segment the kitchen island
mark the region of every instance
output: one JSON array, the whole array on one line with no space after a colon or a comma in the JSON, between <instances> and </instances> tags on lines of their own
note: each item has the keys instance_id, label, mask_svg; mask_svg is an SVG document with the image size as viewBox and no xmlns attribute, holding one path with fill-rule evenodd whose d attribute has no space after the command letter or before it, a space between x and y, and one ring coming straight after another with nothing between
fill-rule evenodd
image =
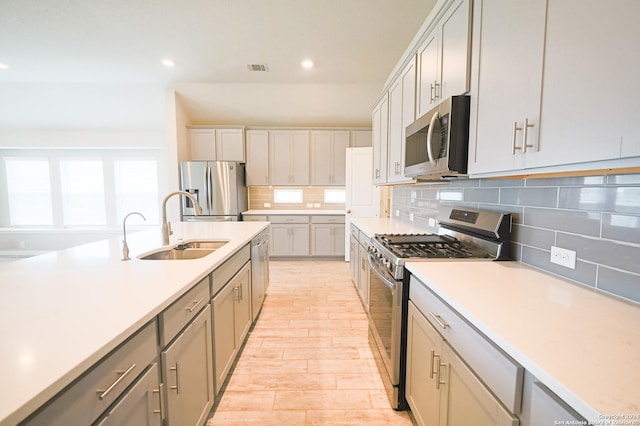
<instances>
[{"instance_id":1,"label":"kitchen island","mask_svg":"<svg viewBox=\"0 0 640 426\"><path fill-rule=\"evenodd\" d=\"M0 376L7 385L0 392L0 425L13 425L23 420L147 324L251 241L253 237L269 226L268 222L193 222L174 224L170 244L196 239L225 240L229 242L210 254L199 259L160 261L156 260L141 260L136 258L162 246L160 228L128 234L131 261L122 261L122 241L118 238L105 240L14 262L0 264Z\"/></svg>"}]
</instances>

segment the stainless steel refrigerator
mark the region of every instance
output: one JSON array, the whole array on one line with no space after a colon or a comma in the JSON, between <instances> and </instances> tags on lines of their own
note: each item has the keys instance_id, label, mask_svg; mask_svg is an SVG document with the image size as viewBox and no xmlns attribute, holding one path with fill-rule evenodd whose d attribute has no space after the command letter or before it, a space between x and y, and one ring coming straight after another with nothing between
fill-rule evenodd
<instances>
[{"instance_id":1,"label":"stainless steel refrigerator","mask_svg":"<svg viewBox=\"0 0 640 426\"><path fill-rule=\"evenodd\" d=\"M233 221L240 220L241 213L247 209L247 191L245 177L245 165L241 163L216 161L195 161L181 163L181 189L192 194L197 198L202 209L202 215L196 215L192 201L186 197L181 197L182 203L182 217L184 221Z\"/></svg>"}]
</instances>

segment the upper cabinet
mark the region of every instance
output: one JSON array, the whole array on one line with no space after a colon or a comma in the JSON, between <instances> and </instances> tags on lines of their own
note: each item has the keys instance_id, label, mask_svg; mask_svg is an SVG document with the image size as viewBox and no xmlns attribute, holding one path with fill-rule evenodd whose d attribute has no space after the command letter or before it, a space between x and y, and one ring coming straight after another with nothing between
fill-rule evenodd
<instances>
[{"instance_id":1,"label":"upper cabinet","mask_svg":"<svg viewBox=\"0 0 640 426\"><path fill-rule=\"evenodd\" d=\"M326 186L345 186L346 149L349 145L350 136L348 131L315 130L311 132L311 185Z\"/></svg>"},{"instance_id":2,"label":"upper cabinet","mask_svg":"<svg viewBox=\"0 0 640 426\"><path fill-rule=\"evenodd\" d=\"M310 134L309 130L275 130L269 132L269 159L271 175L271 185L305 186L309 184Z\"/></svg>"},{"instance_id":3,"label":"upper cabinet","mask_svg":"<svg viewBox=\"0 0 640 426\"><path fill-rule=\"evenodd\" d=\"M245 162L245 153L244 128L190 128L189 133L190 159L196 161L228 161Z\"/></svg>"},{"instance_id":4,"label":"upper cabinet","mask_svg":"<svg viewBox=\"0 0 640 426\"><path fill-rule=\"evenodd\" d=\"M634 96L623 96L640 90L640 58L628 53L635 50L636 40L640 40L640 27L634 23L634 16L640 15L640 2L586 3L576 0L545 0L525 1L499 0L479 0L474 2L472 85L469 173L480 175L495 175L592 170L606 168L638 166L632 157L640 155L640 137L634 116L640 109L640 101Z\"/></svg>"},{"instance_id":5,"label":"upper cabinet","mask_svg":"<svg viewBox=\"0 0 640 426\"><path fill-rule=\"evenodd\" d=\"M247 160L245 172L248 186L266 186L270 185L269 163L269 135L267 130L246 130L246 154Z\"/></svg>"},{"instance_id":6,"label":"upper cabinet","mask_svg":"<svg viewBox=\"0 0 640 426\"><path fill-rule=\"evenodd\" d=\"M415 60L411 60L405 67L389 90L389 124L387 178L387 183L399 183L412 181L412 179L404 177L405 151L405 128L415 120L415 107L416 71Z\"/></svg>"},{"instance_id":7,"label":"upper cabinet","mask_svg":"<svg viewBox=\"0 0 640 426\"><path fill-rule=\"evenodd\" d=\"M417 51L418 73L418 78L416 108L416 117L420 117L429 111L443 100L451 96L465 93L469 91L469 81L471 30L471 19L470 0L457 0L452 3L434 28L428 35Z\"/></svg>"},{"instance_id":8,"label":"upper cabinet","mask_svg":"<svg viewBox=\"0 0 640 426\"><path fill-rule=\"evenodd\" d=\"M373 158L373 184L383 184L387 182L387 154L388 136L389 114L389 99L386 92L373 109L372 116L372 136Z\"/></svg>"}]
</instances>

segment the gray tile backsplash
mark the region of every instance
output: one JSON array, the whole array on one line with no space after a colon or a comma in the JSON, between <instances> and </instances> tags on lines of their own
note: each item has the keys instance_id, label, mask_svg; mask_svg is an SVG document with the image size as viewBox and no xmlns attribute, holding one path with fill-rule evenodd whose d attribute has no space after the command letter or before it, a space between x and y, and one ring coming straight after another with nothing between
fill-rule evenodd
<instances>
[{"instance_id":1,"label":"gray tile backsplash","mask_svg":"<svg viewBox=\"0 0 640 426\"><path fill-rule=\"evenodd\" d=\"M502 211L512 214L514 226L513 231L512 258L519 261L590 287L640 303L640 174L606 175L553 178L491 179L473 179L453 181L449 183L433 183L391 187L391 210L393 218L408 222L413 214L413 224L429 231L428 219L437 217L441 206L453 206ZM575 271L550 263L550 249L552 245L576 251L577 262Z\"/></svg>"}]
</instances>

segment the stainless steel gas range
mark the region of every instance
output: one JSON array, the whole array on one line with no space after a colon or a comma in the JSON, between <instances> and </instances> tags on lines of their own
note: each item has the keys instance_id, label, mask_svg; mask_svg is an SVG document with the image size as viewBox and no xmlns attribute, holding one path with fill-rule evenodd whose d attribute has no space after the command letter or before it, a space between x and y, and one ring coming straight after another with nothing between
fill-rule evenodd
<instances>
[{"instance_id":1,"label":"stainless steel gas range","mask_svg":"<svg viewBox=\"0 0 640 426\"><path fill-rule=\"evenodd\" d=\"M376 234L372 240L369 249L370 284L369 315L369 341L392 407L397 410L405 410L407 406L404 394L406 347L406 331L409 288L409 276L404 267L406 261L483 261L508 260L509 244L511 237L511 215L498 212L453 208L444 208L438 218L439 234Z\"/></svg>"}]
</instances>

